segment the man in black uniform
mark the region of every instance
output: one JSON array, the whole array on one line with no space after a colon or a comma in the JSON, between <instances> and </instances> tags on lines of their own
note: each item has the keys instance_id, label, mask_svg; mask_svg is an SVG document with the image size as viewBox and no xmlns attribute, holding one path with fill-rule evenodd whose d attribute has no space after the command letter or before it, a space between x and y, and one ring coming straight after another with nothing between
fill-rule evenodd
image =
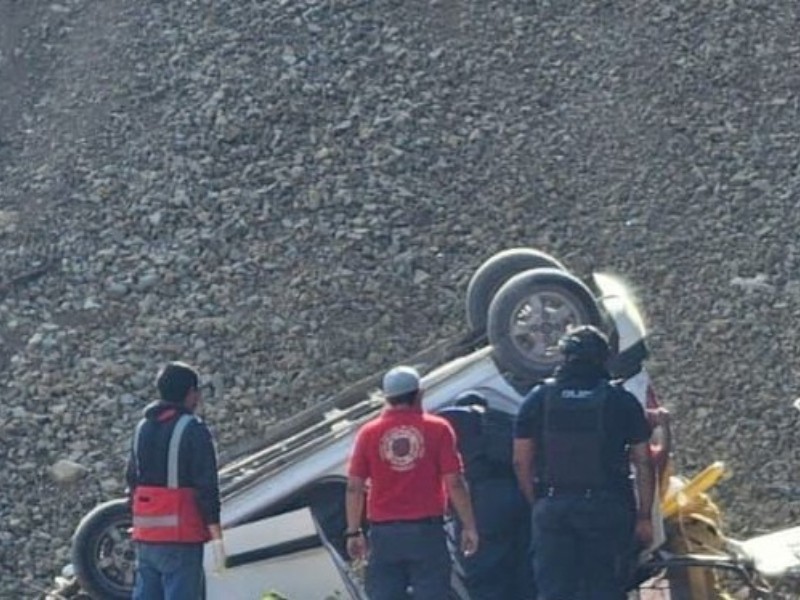
<instances>
[{"instance_id":1,"label":"man in black uniform","mask_svg":"<svg viewBox=\"0 0 800 600\"><path fill-rule=\"evenodd\" d=\"M540 600L624 600L635 540L646 546L652 537L651 513L654 490L653 472L648 455L649 428L642 407L634 396L619 386L610 383L606 365L610 352L606 336L593 326L581 326L567 332L558 343L565 360L553 378L535 387L524 401L516 420L514 448L514 467L523 493L532 505L533 566ZM631 463L635 468L636 495L631 474Z\"/></svg>"},{"instance_id":2,"label":"man in black uniform","mask_svg":"<svg viewBox=\"0 0 800 600\"><path fill-rule=\"evenodd\" d=\"M512 465L513 434L514 416L490 406L487 398L478 390L469 390L456 397L453 406L440 410L438 414L448 420L456 434L458 448L464 462L465 475L469 485L479 534L482 542L477 552L472 556L459 559L465 575L465 584L472 600L534 600L536 596L528 553L530 542L530 509L517 484ZM456 520L457 530L460 530L460 522Z\"/></svg>"}]
</instances>

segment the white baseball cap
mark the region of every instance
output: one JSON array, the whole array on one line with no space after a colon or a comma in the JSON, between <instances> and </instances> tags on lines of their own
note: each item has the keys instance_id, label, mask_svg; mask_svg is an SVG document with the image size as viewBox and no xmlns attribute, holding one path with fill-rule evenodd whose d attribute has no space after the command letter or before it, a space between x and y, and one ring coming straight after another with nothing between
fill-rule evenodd
<instances>
[{"instance_id":1,"label":"white baseball cap","mask_svg":"<svg viewBox=\"0 0 800 600\"><path fill-rule=\"evenodd\" d=\"M420 376L416 369L406 366L398 366L388 371L383 378L383 391L385 396L391 398L414 392L420 389Z\"/></svg>"}]
</instances>

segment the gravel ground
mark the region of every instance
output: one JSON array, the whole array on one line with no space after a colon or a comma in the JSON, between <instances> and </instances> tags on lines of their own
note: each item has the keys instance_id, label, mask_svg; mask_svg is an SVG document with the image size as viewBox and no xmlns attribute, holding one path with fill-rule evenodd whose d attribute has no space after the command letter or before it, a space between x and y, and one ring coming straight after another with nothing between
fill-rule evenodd
<instances>
[{"instance_id":1,"label":"gravel ground","mask_svg":"<svg viewBox=\"0 0 800 600\"><path fill-rule=\"evenodd\" d=\"M741 536L795 522L799 516L797 418L788 408L800 385L800 251L795 233L800 225L800 40L800 6L793 0L634 2L419 0L184 0L176 3L153 0L0 0L0 456L0 598L28 597L67 561L69 537L81 515L102 498L119 495L128 437L161 362L182 357L226 383L224 400L210 403L207 414L224 450L256 436L269 424L443 337L464 331L463 296L472 271L494 251L522 244L554 253L580 276L603 267L621 272L637 287L652 327L653 369L663 399L675 414L679 464L690 474L717 458L728 462L734 475L718 489L732 532ZM93 469L100 485L64 491L53 486L47 467L66 457Z\"/></svg>"}]
</instances>

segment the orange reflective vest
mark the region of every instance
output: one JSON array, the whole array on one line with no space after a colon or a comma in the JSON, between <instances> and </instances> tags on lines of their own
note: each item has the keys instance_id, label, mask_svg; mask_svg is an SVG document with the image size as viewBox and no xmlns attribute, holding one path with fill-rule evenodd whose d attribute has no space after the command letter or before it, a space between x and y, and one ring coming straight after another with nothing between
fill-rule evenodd
<instances>
[{"instance_id":1,"label":"orange reflective vest","mask_svg":"<svg viewBox=\"0 0 800 600\"><path fill-rule=\"evenodd\" d=\"M153 542L204 543L210 539L207 527L197 505L194 488L180 487L178 481L180 444L184 431L195 417L183 414L177 421L172 432L168 448L167 469L167 486L136 486L133 495L133 539L137 541ZM135 432L133 450L135 459L138 463L138 448L143 420Z\"/></svg>"}]
</instances>

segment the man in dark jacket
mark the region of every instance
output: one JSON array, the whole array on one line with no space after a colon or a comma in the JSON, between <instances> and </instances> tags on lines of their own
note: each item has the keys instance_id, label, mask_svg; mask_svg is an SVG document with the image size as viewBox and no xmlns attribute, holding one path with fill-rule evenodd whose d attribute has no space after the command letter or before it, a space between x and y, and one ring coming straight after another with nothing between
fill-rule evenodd
<instances>
[{"instance_id":1,"label":"man in dark jacket","mask_svg":"<svg viewBox=\"0 0 800 600\"><path fill-rule=\"evenodd\" d=\"M551 380L535 387L524 401L516 420L514 451L514 465L522 492L532 505L533 564L540 600L624 600L635 537L644 546L652 539L651 510L654 492L653 474L648 452L649 427L642 408L636 398L620 386L612 385L605 366L610 354L607 338L595 327L583 326L569 331L558 343L565 360ZM630 464L635 467L636 495L632 483Z\"/></svg>"},{"instance_id":2,"label":"man in dark jacket","mask_svg":"<svg viewBox=\"0 0 800 600\"><path fill-rule=\"evenodd\" d=\"M465 584L471 600L534 600L536 596L528 553L530 542L530 509L518 486L512 466L513 429L514 415L491 407L487 398L479 391L470 389L456 397L453 406L440 410L438 414L450 423L456 434L458 449L463 458L466 479L469 485L481 545L474 555L458 559L464 571ZM456 518L456 532L460 532L461 522Z\"/></svg>"},{"instance_id":3,"label":"man in dark jacket","mask_svg":"<svg viewBox=\"0 0 800 600\"><path fill-rule=\"evenodd\" d=\"M161 400L149 405L136 429L126 473L133 515L133 534L137 557L134 600L196 600L204 594L203 549L204 542L211 541L217 568L224 567L224 553L220 523L220 503L216 456L212 437L205 423L194 414L202 401L198 373L186 364L173 362L166 365L158 375L157 386Z\"/></svg>"}]
</instances>

